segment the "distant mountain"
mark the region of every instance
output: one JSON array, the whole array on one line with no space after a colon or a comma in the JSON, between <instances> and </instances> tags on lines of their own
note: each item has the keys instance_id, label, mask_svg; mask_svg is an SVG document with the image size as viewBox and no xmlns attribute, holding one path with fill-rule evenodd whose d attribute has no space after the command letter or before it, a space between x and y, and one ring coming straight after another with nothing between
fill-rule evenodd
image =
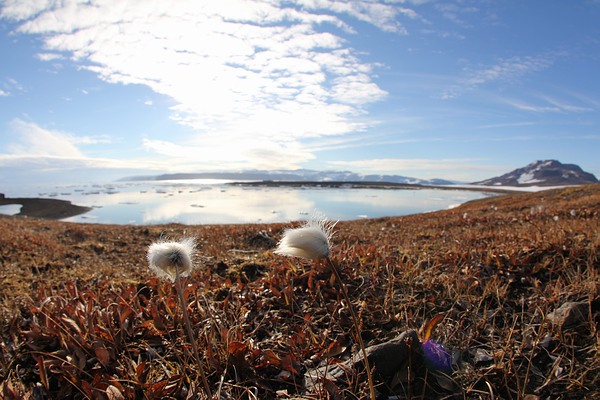
<instances>
[{"instance_id":1,"label":"distant mountain","mask_svg":"<svg viewBox=\"0 0 600 400\"><path fill-rule=\"evenodd\" d=\"M215 172L165 174L154 176L133 176L120 179L120 181L151 181L174 180L205 179L220 179L246 181L250 180L255 181L310 181L325 182L329 181L344 182L383 182L409 184L434 185L448 185L456 183L451 181L440 179L425 180L397 175L363 175L347 171L319 171L304 169L296 170L275 170L271 171L263 170L249 170L234 172Z\"/></svg>"},{"instance_id":2,"label":"distant mountain","mask_svg":"<svg viewBox=\"0 0 600 400\"><path fill-rule=\"evenodd\" d=\"M593 183L597 183L598 179L592 174L584 171L578 166L574 164L563 164L556 160L538 160L522 168L520 168L506 174L486 180L472 183L477 185L500 186L552 186L575 185Z\"/></svg>"}]
</instances>

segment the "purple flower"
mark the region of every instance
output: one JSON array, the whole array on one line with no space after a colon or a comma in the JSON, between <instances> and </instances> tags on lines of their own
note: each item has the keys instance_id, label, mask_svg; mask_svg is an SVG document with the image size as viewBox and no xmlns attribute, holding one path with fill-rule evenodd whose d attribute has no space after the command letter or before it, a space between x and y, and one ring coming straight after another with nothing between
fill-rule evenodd
<instances>
[{"instance_id":1,"label":"purple flower","mask_svg":"<svg viewBox=\"0 0 600 400\"><path fill-rule=\"evenodd\" d=\"M438 370L447 373L451 373L453 369L452 364L452 357L449 351L441 344L433 340L428 339L423 342L422 346L426 365L429 369Z\"/></svg>"}]
</instances>

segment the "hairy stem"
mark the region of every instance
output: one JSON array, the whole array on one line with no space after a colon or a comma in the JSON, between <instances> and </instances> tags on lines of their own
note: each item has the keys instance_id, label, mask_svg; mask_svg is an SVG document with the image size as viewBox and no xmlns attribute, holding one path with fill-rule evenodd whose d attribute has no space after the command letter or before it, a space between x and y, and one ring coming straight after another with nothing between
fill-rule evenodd
<instances>
[{"instance_id":1,"label":"hairy stem","mask_svg":"<svg viewBox=\"0 0 600 400\"><path fill-rule=\"evenodd\" d=\"M198 349L194 335L191 326L189 318L187 311L187 306L184 299L181 284L179 272L179 267L176 270L176 282L178 295L182 310L188 338L192 346L193 351L195 359L199 369L204 389L208 399L212 399L212 392L208 383L201 361L199 354Z\"/></svg>"},{"instance_id":2,"label":"hairy stem","mask_svg":"<svg viewBox=\"0 0 600 400\"><path fill-rule=\"evenodd\" d=\"M376 399L372 375L364 342L363 342L360 330L360 326L351 302L349 298L346 285L343 282L340 272L335 263L327 256L326 260L331 267L335 275L341 289L343 295L348 305L355 330L355 334L363 355L363 360L367 376L370 395L370 400L376 400Z\"/></svg>"}]
</instances>

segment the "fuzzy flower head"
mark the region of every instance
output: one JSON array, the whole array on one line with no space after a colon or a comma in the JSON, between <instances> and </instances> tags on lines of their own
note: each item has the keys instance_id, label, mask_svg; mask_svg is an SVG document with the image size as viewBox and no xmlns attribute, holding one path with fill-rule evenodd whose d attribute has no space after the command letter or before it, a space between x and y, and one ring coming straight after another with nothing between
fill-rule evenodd
<instances>
[{"instance_id":1,"label":"fuzzy flower head","mask_svg":"<svg viewBox=\"0 0 600 400\"><path fill-rule=\"evenodd\" d=\"M304 258L309 259L321 259L330 256L330 240L333 234L333 229L337 222L330 221L325 218L314 216L302 226L298 228L288 229L284 232L283 236L278 245L275 253L280 255Z\"/></svg>"},{"instance_id":2,"label":"fuzzy flower head","mask_svg":"<svg viewBox=\"0 0 600 400\"><path fill-rule=\"evenodd\" d=\"M195 238L186 238L179 241L161 241L151 244L148 249L147 258L150 268L160 277L168 278L172 282L176 281L177 273L181 276L188 276L193 268L193 256L195 249Z\"/></svg>"}]
</instances>

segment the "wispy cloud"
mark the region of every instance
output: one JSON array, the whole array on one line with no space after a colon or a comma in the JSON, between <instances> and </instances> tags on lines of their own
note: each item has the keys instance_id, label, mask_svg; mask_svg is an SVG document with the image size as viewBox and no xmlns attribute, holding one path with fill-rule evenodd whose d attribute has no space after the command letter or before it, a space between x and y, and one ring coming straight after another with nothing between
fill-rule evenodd
<instances>
[{"instance_id":1,"label":"wispy cloud","mask_svg":"<svg viewBox=\"0 0 600 400\"><path fill-rule=\"evenodd\" d=\"M497 165L486 165L486 160L481 158L416 159L385 158L387 159L369 159L353 161L335 161L330 163L333 168L341 168L355 170L360 170L367 174L402 174L402 175L429 179L437 178L467 181L471 181L484 178L494 174L506 172L509 167L505 165L501 166Z\"/></svg>"},{"instance_id":2,"label":"wispy cloud","mask_svg":"<svg viewBox=\"0 0 600 400\"><path fill-rule=\"evenodd\" d=\"M443 99L451 99L459 96L464 93L485 85L498 82L505 82L514 83L525 76L545 69L551 66L554 62L558 54L547 54L536 56L517 56L506 59L501 59L496 63L492 65L484 65L476 67L470 66L464 68L462 77L458 78L458 82L441 93L440 97Z\"/></svg>"},{"instance_id":3,"label":"wispy cloud","mask_svg":"<svg viewBox=\"0 0 600 400\"><path fill-rule=\"evenodd\" d=\"M545 56L526 56L524 57L514 57L505 60L501 60L498 64L480 69L467 70L466 73L468 76L466 82L471 86L476 86L484 84L491 81L502 80L510 81L521 77L527 74L544 69L551 65L553 61L551 57Z\"/></svg>"},{"instance_id":4,"label":"wispy cloud","mask_svg":"<svg viewBox=\"0 0 600 400\"><path fill-rule=\"evenodd\" d=\"M299 3L313 10L329 10L339 14L348 14L360 20L379 27L383 30L393 32L406 33L406 29L396 20L399 13L412 19L418 18L418 14L413 10L405 7L394 6L393 4L379 3L368 1L352 1L348 2L333 0L302 0Z\"/></svg>"},{"instance_id":5,"label":"wispy cloud","mask_svg":"<svg viewBox=\"0 0 600 400\"><path fill-rule=\"evenodd\" d=\"M157 140L145 139L143 143L144 148L150 152L159 155L164 161L171 160L170 170L176 168L183 170L187 167L210 170L246 169L250 168L271 169L283 168L298 165L314 158L313 154L295 140L287 143L257 139L265 144L258 149L252 137L237 137L235 145L228 145L229 139L225 140L217 135L204 136L191 144L181 144L163 140Z\"/></svg>"},{"instance_id":6,"label":"wispy cloud","mask_svg":"<svg viewBox=\"0 0 600 400\"><path fill-rule=\"evenodd\" d=\"M479 129L491 129L506 128L519 127L528 126L532 126L536 125L536 122L528 121L516 121L518 122L502 123L491 124L481 125L476 128Z\"/></svg>"},{"instance_id":7,"label":"wispy cloud","mask_svg":"<svg viewBox=\"0 0 600 400\"><path fill-rule=\"evenodd\" d=\"M1 82L0 85L0 97L6 97L10 96L15 93L24 91L24 89L22 85L16 80L12 78L8 78Z\"/></svg>"},{"instance_id":8,"label":"wispy cloud","mask_svg":"<svg viewBox=\"0 0 600 400\"><path fill-rule=\"evenodd\" d=\"M134 160L119 160L103 158L94 158L75 156L69 156L10 154L0 154L0 167L14 167L26 172L47 172L52 171L61 172L64 177L64 171L92 169L91 168L100 170L119 169L125 169L152 170L165 171L164 166L158 163L152 168L151 162L143 166L146 168L140 168L139 164Z\"/></svg>"},{"instance_id":9,"label":"wispy cloud","mask_svg":"<svg viewBox=\"0 0 600 400\"><path fill-rule=\"evenodd\" d=\"M58 157L83 158L83 153L77 148L76 143L79 139L75 137L63 132L44 129L33 123L16 119L11 122L10 126L14 139L7 147L8 153L12 155L39 156L53 156Z\"/></svg>"},{"instance_id":10,"label":"wispy cloud","mask_svg":"<svg viewBox=\"0 0 600 400\"><path fill-rule=\"evenodd\" d=\"M366 105L384 99L388 93L373 80L376 65L365 62L356 50L348 46L344 36L356 34L350 22L357 20L371 24L384 31L399 34L406 33L400 20L418 18L417 12L393 2L306 0L294 2L229 0L212 2L180 1L168 4L160 1L130 2L111 0L98 4L82 3L72 0L59 3L7 0L2 7L1 16L18 21L18 33L40 35L46 48L37 57L50 62L66 56L79 66L95 73L106 82L147 85L155 92L173 98L172 119L197 131L197 138L187 143L145 142L146 149L164 154L165 150L182 146L215 154L258 155L272 159L266 163L286 162L278 167L292 167L312 157L303 150L295 158L293 151L301 151L299 143L306 138L342 135L363 130L376 122L366 119ZM234 149L241 141L248 147L243 151Z\"/></svg>"},{"instance_id":11,"label":"wispy cloud","mask_svg":"<svg viewBox=\"0 0 600 400\"><path fill-rule=\"evenodd\" d=\"M6 145L4 154L9 155L13 158L18 157L41 156L71 158L86 158L79 146L90 145L104 143L110 143L111 139L107 136L103 135L99 136L80 136L56 130L46 129L32 122L28 122L17 118L11 121L9 125L10 139Z\"/></svg>"},{"instance_id":12,"label":"wispy cloud","mask_svg":"<svg viewBox=\"0 0 600 400\"><path fill-rule=\"evenodd\" d=\"M441 2L434 5L435 8L440 12L441 16L448 20L449 20L458 25L464 27L470 27L472 24L465 22L465 16L470 16L471 14L475 14L479 12L478 8L470 6L466 6L462 4L456 4L449 2Z\"/></svg>"},{"instance_id":13,"label":"wispy cloud","mask_svg":"<svg viewBox=\"0 0 600 400\"><path fill-rule=\"evenodd\" d=\"M402 171L406 170L411 171L425 171L434 169L439 170L453 170L458 168L473 167L475 162L479 162L483 160L478 158L421 159L412 159L387 158L383 159L373 159L349 161L332 161L331 164L339 166L352 166L359 167L361 170L375 172L385 172Z\"/></svg>"},{"instance_id":14,"label":"wispy cloud","mask_svg":"<svg viewBox=\"0 0 600 400\"><path fill-rule=\"evenodd\" d=\"M86 168L105 169L170 170L173 164L171 160L148 160L134 159L122 160L89 156L82 149L89 145L111 142L111 138L104 136L81 136L58 130L47 129L37 124L19 119L14 119L9 123L7 137L3 150L0 154L0 167L16 167L22 170L56 171Z\"/></svg>"},{"instance_id":15,"label":"wispy cloud","mask_svg":"<svg viewBox=\"0 0 600 400\"><path fill-rule=\"evenodd\" d=\"M511 99L507 98L503 99L504 103L519 110L536 113L582 113L594 111L594 108L589 106L572 104L565 101L556 99L548 96L541 96L536 102L517 99Z\"/></svg>"},{"instance_id":16,"label":"wispy cloud","mask_svg":"<svg viewBox=\"0 0 600 400\"><path fill-rule=\"evenodd\" d=\"M37 53L37 58L42 61L51 61L63 59L63 56L59 54L55 53L39 53L38 55Z\"/></svg>"}]
</instances>

